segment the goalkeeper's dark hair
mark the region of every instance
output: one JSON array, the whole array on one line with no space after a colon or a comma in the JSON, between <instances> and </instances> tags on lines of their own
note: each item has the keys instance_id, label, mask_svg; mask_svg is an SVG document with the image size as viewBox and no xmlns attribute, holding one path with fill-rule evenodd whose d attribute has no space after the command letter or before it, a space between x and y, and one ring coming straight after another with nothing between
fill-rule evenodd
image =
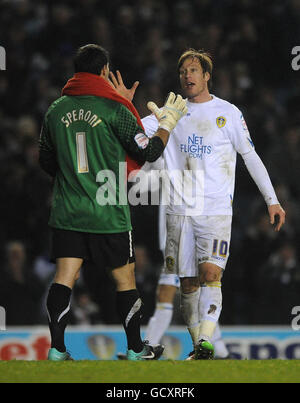
<instances>
[{"instance_id":1,"label":"goalkeeper's dark hair","mask_svg":"<svg viewBox=\"0 0 300 403\"><path fill-rule=\"evenodd\" d=\"M194 58L198 59L202 69L204 75L207 71L210 75L210 79L208 81L208 88L211 89L212 87L212 73L213 67L212 58L209 53L208 53L203 50L196 50L192 48L191 48L187 50L179 57L177 67L178 74L182 65L186 59L190 58L194 59Z\"/></svg>"},{"instance_id":2,"label":"goalkeeper's dark hair","mask_svg":"<svg viewBox=\"0 0 300 403\"><path fill-rule=\"evenodd\" d=\"M107 50L100 46L95 44L88 44L81 47L77 51L74 60L74 67L75 73L80 72L86 72L98 75L100 75L102 69L109 61L109 54Z\"/></svg>"}]
</instances>

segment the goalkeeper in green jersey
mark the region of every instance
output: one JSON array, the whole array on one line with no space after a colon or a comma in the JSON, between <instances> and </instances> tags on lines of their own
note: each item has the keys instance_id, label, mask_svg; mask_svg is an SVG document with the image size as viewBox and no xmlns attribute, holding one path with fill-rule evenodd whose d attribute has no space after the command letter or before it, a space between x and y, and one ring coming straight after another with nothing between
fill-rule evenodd
<instances>
[{"instance_id":1,"label":"goalkeeper in green jersey","mask_svg":"<svg viewBox=\"0 0 300 403\"><path fill-rule=\"evenodd\" d=\"M98 45L91 44L79 48L74 59L75 74L67 83L62 92L62 96L51 105L45 116L40 138L40 166L54 178L53 198L49 223L52 230L52 258L56 263L56 274L47 299L48 318L51 337L51 348L48 355L49 360L61 361L71 359L64 342L64 334L68 321L71 293L84 261L89 260L101 267L105 266L110 270L116 286L117 309L126 333L128 349L127 354L129 360L141 360L158 359L163 351L163 345L151 346L141 340L140 331L141 301L136 286L134 270L134 249L132 239L130 213L127 201L126 183L128 171L133 168L138 168L146 161L155 161L162 153L168 141L169 135L179 120L186 112L186 104L180 95L170 94L158 119L159 127L154 137L150 139L146 136L139 116L132 103L117 93L109 81L109 56L107 51ZM133 96L138 82L130 90Z\"/></svg>"}]
</instances>

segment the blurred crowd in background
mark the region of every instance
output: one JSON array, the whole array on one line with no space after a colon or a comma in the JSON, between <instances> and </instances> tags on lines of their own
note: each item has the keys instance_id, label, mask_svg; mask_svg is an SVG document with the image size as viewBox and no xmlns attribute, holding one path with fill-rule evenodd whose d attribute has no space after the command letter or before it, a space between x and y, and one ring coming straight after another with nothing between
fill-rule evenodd
<instances>
[{"instance_id":1,"label":"blurred crowd in background","mask_svg":"<svg viewBox=\"0 0 300 403\"><path fill-rule=\"evenodd\" d=\"M300 46L300 0L253 1L249 0L171 0L110 0L46 1L36 0L1 0L0 5L0 45L6 47L7 71L0 71L0 246L0 305L7 309L7 325L45 324L47 320L44 305L45 296L54 274L54 265L49 262L49 234L48 221L52 184L50 179L38 166L38 139L43 117L52 101L59 97L61 89L73 73L72 57L79 46L89 43L98 43L110 51L112 72L119 68L128 87L136 80L141 81L133 102L143 118L147 114L146 103L151 100L162 106L168 91L180 91L176 67L178 56L188 48L204 49L212 55L214 65L212 93L233 103L242 110L257 150L268 170L280 200L287 213L287 221L280 234L275 233L269 222L265 203L239 157L237 167L231 254L223 279L223 311L220 323L226 325L277 324L290 325L292 307L300 304L300 206L300 71L294 71L291 66L293 47ZM146 324L154 309L156 285L162 263L162 256L158 246L158 206L138 206L131 209L135 235L137 264L136 269L137 283L144 301L143 323ZM82 272L82 276L73 293L72 324L110 324L119 323L114 304L114 288L110 278L102 268L86 267ZM172 324L182 324L178 299Z\"/></svg>"}]
</instances>

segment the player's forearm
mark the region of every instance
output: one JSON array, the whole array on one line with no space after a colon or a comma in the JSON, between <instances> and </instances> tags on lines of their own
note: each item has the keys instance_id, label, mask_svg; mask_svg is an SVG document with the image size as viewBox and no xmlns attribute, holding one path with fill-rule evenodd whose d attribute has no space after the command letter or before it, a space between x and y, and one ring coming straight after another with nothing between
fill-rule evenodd
<instances>
[{"instance_id":1,"label":"player's forearm","mask_svg":"<svg viewBox=\"0 0 300 403\"><path fill-rule=\"evenodd\" d=\"M157 160L162 154L164 150L168 140L169 134L166 130L162 129L159 129L154 136L150 139L149 140L148 146L145 148L144 153L145 160L148 162L153 162ZM166 134L167 132L167 136L166 138Z\"/></svg>"},{"instance_id":2,"label":"player's forearm","mask_svg":"<svg viewBox=\"0 0 300 403\"><path fill-rule=\"evenodd\" d=\"M279 204L277 197L272 184L268 173L262 161L256 152L254 150L242 156L248 171L259 189L264 198L267 205Z\"/></svg>"},{"instance_id":3,"label":"player's forearm","mask_svg":"<svg viewBox=\"0 0 300 403\"><path fill-rule=\"evenodd\" d=\"M167 130L160 128L159 127L154 136L155 138L155 136L159 137L162 141L164 145L165 148L166 146L167 145L170 134Z\"/></svg>"}]
</instances>

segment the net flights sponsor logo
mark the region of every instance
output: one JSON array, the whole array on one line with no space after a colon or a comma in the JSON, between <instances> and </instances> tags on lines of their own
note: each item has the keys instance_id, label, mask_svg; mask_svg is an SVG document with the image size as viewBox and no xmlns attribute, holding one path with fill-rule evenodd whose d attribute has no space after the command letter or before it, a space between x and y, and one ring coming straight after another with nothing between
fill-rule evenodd
<instances>
[{"instance_id":1,"label":"net flights sponsor logo","mask_svg":"<svg viewBox=\"0 0 300 403\"><path fill-rule=\"evenodd\" d=\"M204 154L205 155L210 155L212 151L212 146L207 144L205 144L204 137L202 136L197 136L197 135L193 133L192 135L188 137L188 139L187 143L181 143L180 146L180 151L188 154L190 158L197 158L202 159Z\"/></svg>"}]
</instances>

